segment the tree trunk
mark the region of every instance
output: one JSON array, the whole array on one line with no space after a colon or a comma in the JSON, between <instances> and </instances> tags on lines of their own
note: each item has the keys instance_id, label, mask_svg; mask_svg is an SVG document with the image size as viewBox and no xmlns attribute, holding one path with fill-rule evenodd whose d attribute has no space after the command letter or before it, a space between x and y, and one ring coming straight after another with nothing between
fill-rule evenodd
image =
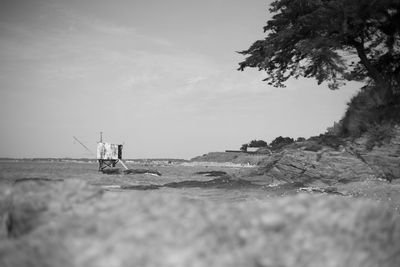
<instances>
[{"instance_id":1,"label":"tree trunk","mask_svg":"<svg viewBox=\"0 0 400 267\"><path fill-rule=\"evenodd\" d=\"M375 86L375 90L377 93L377 101L378 105L384 105L393 95L393 94L389 81L389 79L385 79L385 78L370 62L365 53L365 51L363 43L359 42L354 42L357 53L361 61L361 62L367 70L370 77L374 80Z\"/></svg>"}]
</instances>

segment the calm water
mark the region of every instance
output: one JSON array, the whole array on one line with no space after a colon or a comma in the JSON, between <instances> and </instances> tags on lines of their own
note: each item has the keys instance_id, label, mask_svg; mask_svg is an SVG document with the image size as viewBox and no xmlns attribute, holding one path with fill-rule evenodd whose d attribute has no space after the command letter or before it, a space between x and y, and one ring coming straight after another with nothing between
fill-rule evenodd
<instances>
[{"instance_id":1,"label":"calm water","mask_svg":"<svg viewBox=\"0 0 400 267\"><path fill-rule=\"evenodd\" d=\"M106 189L110 193L126 194L133 193L138 190L137 187L145 188L150 185L165 185L171 183L175 183L174 188L168 187L161 187L155 190L163 194L178 194L189 198L209 200L221 202L247 201L262 200L271 197L296 193L296 187L284 186L286 187L271 187L252 184L250 182L243 184L232 183L222 180L217 177L209 177L196 173L200 171L224 171L230 175L236 176L241 169L235 168L228 168L220 167L216 168L198 167L193 167L178 165L163 166L139 165L128 164L129 168L143 168L160 171L163 175L159 177L147 174L125 175L107 175L98 172L98 163L74 162L24 161L0 161L0 184L12 184L21 179L42 179L61 180L76 179L83 180L95 186L99 186ZM122 186L129 189L121 189L117 186ZM213 180L212 184L207 182Z\"/></svg>"}]
</instances>

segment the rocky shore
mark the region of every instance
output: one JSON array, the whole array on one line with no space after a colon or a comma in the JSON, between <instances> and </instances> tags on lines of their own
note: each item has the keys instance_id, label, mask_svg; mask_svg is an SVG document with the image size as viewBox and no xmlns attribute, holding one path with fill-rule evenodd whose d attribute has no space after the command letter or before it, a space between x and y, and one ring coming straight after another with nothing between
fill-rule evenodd
<instances>
[{"instance_id":1,"label":"rocky shore","mask_svg":"<svg viewBox=\"0 0 400 267\"><path fill-rule=\"evenodd\" d=\"M255 164L259 168L251 174L262 176L270 183L275 184L299 182L309 185L331 185L358 181L375 180L386 180L390 182L400 178L400 126L393 127L393 137L385 142L368 147L369 137L370 136L366 135L354 140L336 138L335 143L329 142L322 142L317 138L294 143L275 151L261 149L257 154L222 152L214 152L193 159L192 161L213 162L222 162L227 161L234 162L238 164Z\"/></svg>"},{"instance_id":2,"label":"rocky shore","mask_svg":"<svg viewBox=\"0 0 400 267\"><path fill-rule=\"evenodd\" d=\"M388 142L374 146L370 149L367 148L368 136L364 136L353 141L344 140L343 144L335 148L325 145L315 148L316 144L306 142L303 144L299 144L294 148L290 147L273 155L273 156L261 164L264 173L283 180L293 181L320 182L330 184L338 182L345 182L361 180L380 179L385 179L389 181L400 178L400 127L394 127L394 136ZM314 144L314 149L309 148Z\"/></svg>"},{"instance_id":3,"label":"rocky shore","mask_svg":"<svg viewBox=\"0 0 400 267\"><path fill-rule=\"evenodd\" d=\"M257 154L221 152L204 155L191 161L197 171L190 174L194 167L183 165L166 166L161 169L183 168L179 177L167 172L153 184L146 182L148 178L142 177L144 184L136 185L130 177L108 177L82 179L32 178L9 180L0 187L0 267L97 266L117 267L130 266L278 266L286 267L300 266L355 266L400 267L400 127L395 127L393 138L372 147L369 136L363 136L355 140L323 140L316 138L294 143L273 151L261 151ZM180 188L218 189L225 193L231 190L257 190L265 194L276 187L285 190L287 185L292 193L264 197L262 201L256 199L239 202L216 202L177 193Z\"/></svg>"},{"instance_id":4,"label":"rocky shore","mask_svg":"<svg viewBox=\"0 0 400 267\"><path fill-rule=\"evenodd\" d=\"M195 158L204 162L215 161L221 162L227 159L234 157L236 163L246 164L250 161L256 164L255 168L241 171L234 177L246 180L256 184L267 186L275 186L289 184L296 184L306 192L332 193L350 196L357 198L361 197L384 203L392 208L396 213L400 213L400 125L391 128L390 138L376 142L371 142L373 136L365 134L355 139L348 139L326 136L315 138L293 143L276 150L266 149L261 149L255 154L233 154L229 152L211 153ZM252 161L248 159L252 157Z\"/></svg>"}]
</instances>

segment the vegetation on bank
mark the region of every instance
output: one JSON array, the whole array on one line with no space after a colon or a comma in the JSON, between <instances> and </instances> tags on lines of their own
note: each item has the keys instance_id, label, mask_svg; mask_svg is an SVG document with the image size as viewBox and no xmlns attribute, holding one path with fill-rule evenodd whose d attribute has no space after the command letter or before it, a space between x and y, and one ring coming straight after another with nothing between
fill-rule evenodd
<instances>
[{"instance_id":1,"label":"vegetation on bank","mask_svg":"<svg viewBox=\"0 0 400 267\"><path fill-rule=\"evenodd\" d=\"M269 144L262 140L253 140L248 143L242 145L240 149L242 151L246 152L248 147L249 148L257 148L261 149L264 148L270 150L277 150L287 145L295 142L293 138L280 136L276 138ZM296 140L299 141L303 141L306 139L301 137L300 137Z\"/></svg>"},{"instance_id":2,"label":"vegetation on bank","mask_svg":"<svg viewBox=\"0 0 400 267\"><path fill-rule=\"evenodd\" d=\"M260 146L250 146L249 144L253 142L253 141L247 144L243 144L240 150L245 152L248 151L243 148L252 147L259 148L258 153L268 153L271 151L277 151L282 149L290 145L295 145L295 146L300 144L305 147L305 150L315 151L319 151L323 146L328 146L337 149L342 145L344 145L344 141L341 137L331 134L328 132L317 136L313 136L307 139L303 137L299 137L295 140L294 138L288 137L281 137L283 136L276 137L269 145L267 142L263 141L266 145Z\"/></svg>"},{"instance_id":3,"label":"vegetation on bank","mask_svg":"<svg viewBox=\"0 0 400 267\"><path fill-rule=\"evenodd\" d=\"M242 151L246 152L248 148L255 148L268 147L268 143L262 140L253 140L248 143L242 145L240 149Z\"/></svg>"},{"instance_id":4,"label":"vegetation on bank","mask_svg":"<svg viewBox=\"0 0 400 267\"><path fill-rule=\"evenodd\" d=\"M348 137L359 137L364 133L368 133L374 135L379 131L386 135L387 131L392 125L400 123L400 94L384 100L383 104L376 102L374 96L375 90L368 86L362 88L360 92L348 102L348 107L344 116L337 126L337 129L333 132L339 136Z\"/></svg>"},{"instance_id":5,"label":"vegetation on bank","mask_svg":"<svg viewBox=\"0 0 400 267\"><path fill-rule=\"evenodd\" d=\"M266 34L265 39L256 41L246 50L239 52L247 57L240 64L239 70L243 70L248 67L263 71L267 74L265 81L276 87L285 87L284 83L290 78L296 78L303 77L316 79L319 84L326 82L329 88L334 90L344 86L346 81L359 81L365 84L357 95L351 99L343 119L328 131L328 135L344 138L357 138L364 134L370 137L368 148L390 139L393 125L400 123L400 0L383 0L379 1L361 0L357 1L341 0L314 1L306 0L276 0L271 3L270 12L275 14L267 23L263 30Z\"/></svg>"}]
</instances>

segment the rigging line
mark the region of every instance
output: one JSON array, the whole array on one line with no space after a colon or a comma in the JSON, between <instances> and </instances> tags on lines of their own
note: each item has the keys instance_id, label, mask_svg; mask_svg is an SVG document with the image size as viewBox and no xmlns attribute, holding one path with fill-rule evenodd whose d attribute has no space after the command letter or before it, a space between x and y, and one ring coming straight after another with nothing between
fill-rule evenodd
<instances>
[{"instance_id":1,"label":"rigging line","mask_svg":"<svg viewBox=\"0 0 400 267\"><path fill-rule=\"evenodd\" d=\"M89 152L93 155L95 156L95 154L85 145L79 140L74 136L72 137L81 145Z\"/></svg>"}]
</instances>

